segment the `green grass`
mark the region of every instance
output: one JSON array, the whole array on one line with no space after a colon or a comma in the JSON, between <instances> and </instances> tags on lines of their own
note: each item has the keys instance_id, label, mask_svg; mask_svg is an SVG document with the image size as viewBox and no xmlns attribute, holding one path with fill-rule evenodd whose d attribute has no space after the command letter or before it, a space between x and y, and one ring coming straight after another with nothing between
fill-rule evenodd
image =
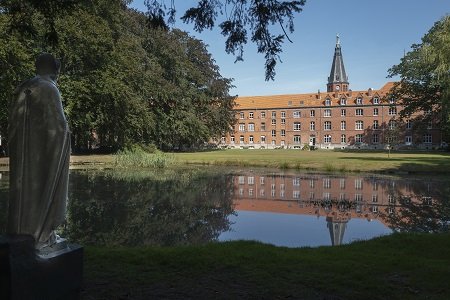
<instances>
[{"instance_id":1,"label":"green grass","mask_svg":"<svg viewBox=\"0 0 450 300\"><path fill-rule=\"evenodd\" d=\"M246 167L264 167L286 169L313 170L333 172L399 172L422 173L426 172L439 173L450 173L450 153L446 152L392 152L389 158L387 152L379 151L312 151L290 150L222 150L218 151L185 153L174 153L175 160L182 164L227 165Z\"/></svg>"},{"instance_id":2,"label":"green grass","mask_svg":"<svg viewBox=\"0 0 450 300\"><path fill-rule=\"evenodd\" d=\"M450 234L399 234L337 247L304 248L292 249L266 245L255 242L239 242L213 243L201 246L190 246L165 248L155 247L127 248L103 248L87 247L85 254L85 284L83 294L83 299L186 299L282 299L286 298L297 299L450 299Z\"/></svg>"}]
</instances>

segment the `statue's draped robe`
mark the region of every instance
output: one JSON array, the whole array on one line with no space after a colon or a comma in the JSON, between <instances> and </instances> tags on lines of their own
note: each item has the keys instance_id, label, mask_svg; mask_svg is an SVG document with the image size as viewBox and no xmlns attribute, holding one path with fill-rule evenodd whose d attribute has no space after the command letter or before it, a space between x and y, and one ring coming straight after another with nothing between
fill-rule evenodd
<instances>
[{"instance_id":1,"label":"statue's draped robe","mask_svg":"<svg viewBox=\"0 0 450 300\"><path fill-rule=\"evenodd\" d=\"M37 76L20 85L16 91L16 96L10 108L9 133L10 171L10 198L8 232L12 234L29 234L34 236L37 245L45 245L53 235L53 230L64 222L66 213L70 151L70 135L66 119L63 112L60 94L54 82L48 76Z\"/></svg>"}]
</instances>

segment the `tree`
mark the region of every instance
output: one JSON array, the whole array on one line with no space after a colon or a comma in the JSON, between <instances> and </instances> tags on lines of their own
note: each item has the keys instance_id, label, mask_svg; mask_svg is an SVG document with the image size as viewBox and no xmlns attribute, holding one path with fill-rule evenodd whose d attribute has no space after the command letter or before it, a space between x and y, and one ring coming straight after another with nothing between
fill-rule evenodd
<instances>
[{"instance_id":1,"label":"tree","mask_svg":"<svg viewBox=\"0 0 450 300\"><path fill-rule=\"evenodd\" d=\"M446 16L437 22L422 39L422 43L412 45L412 50L406 54L401 60L400 64L393 66L389 71L389 77L400 75L401 80L393 87L393 95L400 100L404 107L400 114L401 118L410 118L415 112L428 112L418 114L417 118L425 122L433 120L438 124L445 134L444 139L450 140L450 16Z\"/></svg>"},{"instance_id":2,"label":"tree","mask_svg":"<svg viewBox=\"0 0 450 300\"><path fill-rule=\"evenodd\" d=\"M243 46L248 42L248 38L257 45L257 52L265 55L266 80L273 80L275 76L275 67L277 62L281 61L279 56L282 51L282 45L285 39L291 41L288 36L288 32L292 33L294 29L293 20L294 14L301 12L306 0L292 1L262 0L228 0L224 1L214 0L199 0L197 6L189 8L180 19L187 23L193 23L196 31L200 32L206 29L212 29L215 25L219 15L225 15L225 20L218 25L226 39L225 51L236 56L236 61L243 60ZM91 7L106 6L111 2L113 6L118 4L124 7L129 4L131 0L97 1L83 0L79 1L69 0L1 0L0 5L0 13L5 12L14 16L10 24L12 29L22 33L35 34L37 30L31 25L34 11L38 12L44 21L45 42L55 46L59 41L58 31L56 27L56 19L70 12L75 8L80 6ZM148 25L152 27L168 28L167 24L174 24L176 9L173 0L170 2L170 6L166 6L165 1L157 0L144 0L148 10L146 14L148 19ZM281 33L274 33L274 26L279 26Z\"/></svg>"}]
</instances>

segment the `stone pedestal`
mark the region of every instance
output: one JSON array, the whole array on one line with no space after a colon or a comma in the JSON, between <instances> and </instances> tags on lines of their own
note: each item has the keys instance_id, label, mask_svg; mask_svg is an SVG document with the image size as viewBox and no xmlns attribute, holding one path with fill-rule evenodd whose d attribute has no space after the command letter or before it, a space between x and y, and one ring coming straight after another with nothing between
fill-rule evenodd
<instances>
[{"instance_id":1,"label":"stone pedestal","mask_svg":"<svg viewBox=\"0 0 450 300\"><path fill-rule=\"evenodd\" d=\"M14 236L0 236L0 299L23 300L32 299L41 300L62 299L78 299L80 292L82 281L83 257L83 249L80 245L70 244L66 248L44 256L38 256L34 247L34 241L31 236L23 235L16 235Z\"/></svg>"}]
</instances>

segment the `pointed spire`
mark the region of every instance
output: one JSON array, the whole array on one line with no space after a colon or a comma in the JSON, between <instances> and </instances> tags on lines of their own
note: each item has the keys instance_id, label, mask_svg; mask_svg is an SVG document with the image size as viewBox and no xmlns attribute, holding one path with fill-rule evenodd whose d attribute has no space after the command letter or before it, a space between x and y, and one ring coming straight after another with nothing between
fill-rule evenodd
<instances>
[{"instance_id":1,"label":"pointed spire","mask_svg":"<svg viewBox=\"0 0 450 300\"><path fill-rule=\"evenodd\" d=\"M329 78L328 76L327 92L344 91L348 91L348 78L345 71L342 54L339 33L336 36L336 42L335 51L333 59L332 66Z\"/></svg>"}]
</instances>

